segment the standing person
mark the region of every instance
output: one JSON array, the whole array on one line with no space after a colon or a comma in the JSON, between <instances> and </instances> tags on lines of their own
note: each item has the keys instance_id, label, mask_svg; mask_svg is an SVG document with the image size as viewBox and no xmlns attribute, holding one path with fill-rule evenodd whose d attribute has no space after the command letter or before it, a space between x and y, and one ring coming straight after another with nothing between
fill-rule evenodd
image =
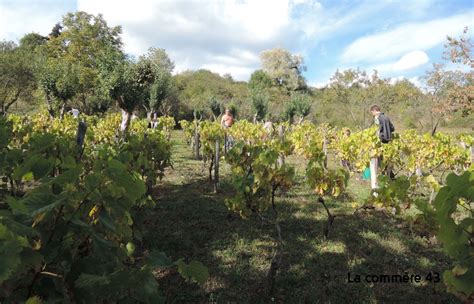
<instances>
[{"instance_id":1,"label":"standing person","mask_svg":"<svg viewBox=\"0 0 474 304\"><path fill-rule=\"evenodd\" d=\"M396 130L393 125L388 116L383 113L378 105L373 105L370 107L370 111L374 118L374 122L379 126L378 135L382 143L386 144L390 142L394 138L392 133ZM395 177L391 168L390 165L386 165L383 171L388 176L393 179ZM379 164L383 160L381 156L379 159Z\"/></svg>"},{"instance_id":2,"label":"standing person","mask_svg":"<svg viewBox=\"0 0 474 304\"><path fill-rule=\"evenodd\" d=\"M231 111L227 108L225 111L225 112L221 119L221 126L225 128L225 129L229 128L233 125L234 121L233 115L232 115ZM227 135L227 131L225 135L224 146L224 151L227 152L230 148L232 139Z\"/></svg>"},{"instance_id":3,"label":"standing person","mask_svg":"<svg viewBox=\"0 0 474 304\"><path fill-rule=\"evenodd\" d=\"M379 106L377 105L373 105L370 107L370 111L373 116L374 116L374 120L377 125L379 125L379 129L378 133L379 137L382 142L383 143L387 143L391 141L392 139L392 134L395 130L394 126L393 125L388 116L387 116L382 112L381 111Z\"/></svg>"},{"instance_id":4,"label":"standing person","mask_svg":"<svg viewBox=\"0 0 474 304\"><path fill-rule=\"evenodd\" d=\"M234 122L234 119L232 114L230 110L228 109L226 109L224 114L221 119L221 125L226 128L228 128L232 126Z\"/></svg>"}]
</instances>

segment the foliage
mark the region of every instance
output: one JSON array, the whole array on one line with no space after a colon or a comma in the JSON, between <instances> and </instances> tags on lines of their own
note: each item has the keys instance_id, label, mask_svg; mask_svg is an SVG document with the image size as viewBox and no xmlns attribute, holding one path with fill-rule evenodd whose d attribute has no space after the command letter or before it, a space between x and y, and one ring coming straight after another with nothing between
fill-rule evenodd
<instances>
[{"instance_id":1,"label":"foliage","mask_svg":"<svg viewBox=\"0 0 474 304\"><path fill-rule=\"evenodd\" d=\"M255 124L251 123L246 120L240 120L235 122L231 128L227 129L228 134L236 141L242 141L248 144L259 144L266 138L266 134L265 130L261 124Z\"/></svg>"},{"instance_id":2,"label":"foliage","mask_svg":"<svg viewBox=\"0 0 474 304\"><path fill-rule=\"evenodd\" d=\"M181 104L181 111L185 114L185 118L191 119L194 110L203 111L205 116L212 117L211 106L215 101L219 102L222 106L227 106L231 103L238 104L240 111L250 116L250 109L246 110L243 102L247 100L249 93L246 83L233 81L220 76L207 70L200 70L196 71L186 71L173 76L176 89L177 98Z\"/></svg>"},{"instance_id":3,"label":"foliage","mask_svg":"<svg viewBox=\"0 0 474 304\"><path fill-rule=\"evenodd\" d=\"M172 84L171 79L171 73L174 68L174 64L167 55L165 49L150 48L146 55L141 56L138 61L138 65L140 68L142 74L147 75L143 77L143 85L148 92L143 104L143 107L146 109L147 113L156 112L170 93Z\"/></svg>"},{"instance_id":4,"label":"foliage","mask_svg":"<svg viewBox=\"0 0 474 304\"><path fill-rule=\"evenodd\" d=\"M468 30L466 26L463 32L463 36L457 39L452 37L447 37L448 42L445 46L445 58L453 63L465 65L468 71L464 73L462 70L450 71L445 70L443 64L433 64L433 69L426 72L424 77L424 81L428 89L431 102L430 109L433 121L432 126L432 133L436 132L439 122L443 121L452 116L456 112L460 111L464 117L472 113L473 109L473 99L474 73L472 70L473 65L472 52L472 43L466 34Z\"/></svg>"},{"instance_id":5,"label":"foliage","mask_svg":"<svg viewBox=\"0 0 474 304\"><path fill-rule=\"evenodd\" d=\"M474 235L474 213L472 206L474 199L474 171L471 169L460 175L452 173L447 177L445 186L440 189L436 196L432 205L422 201L418 202L426 217L434 224L437 238L442 242L444 252L452 258L454 267L444 272L443 279L449 291L457 295L467 302L472 301L474 293L474 267L472 242Z\"/></svg>"},{"instance_id":6,"label":"foliage","mask_svg":"<svg viewBox=\"0 0 474 304\"><path fill-rule=\"evenodd\" d=\"M36 80L34 76L34 64L32 56L27 46L23 44L19 47L14 42L4 42L0 42L0 115L5 114L13 104L22 99L25 100L31 100L31 96L36 86Z\"/></svg>"},{"instance_id":7,"label":"foliage","mask_svg":"<svg viewBox=\"0 0 474 304\"><path fill-rule=\"evenodd\" d=\"M174 128L176 124L174 117L166 116L160 116L158 119L158 125L157 123L158 128L164 132L165 137L169 140L170 140L171 136L171 132Z\"/></svg>"},{"instance_id":8,"label":"foliage","mask_svg":"<svg viewBox=\"0 0 474 304\"><path fill-rule=\"evenodd\" d=\"M261 54L262 68L265 73L273 80L275 85L282 86L288 91L294 91L304 89L306 88L306 84L301 72L306 70L302 55L294 55L282 48L276 48L264 51Z\"/></svg>"},{"instance_id":9,"label":"foliage","mask_svg":"<svg viewBox=\"0 0 474 304\"><path fill-rule=\"evenodd\" d=\"M370 158L374 158L379 157L382 153L382 144L377 134L377 126L361 131L352 133L348 137L341 134L337 141L333 146L339 158L350 162L357 171L362 171L369 166Z\"/></svg>"},{"instance_id":10,"label":"foliage","mask_svg":"<svg viewBox=\"0 0 474 304\"><path fill-rule=\"evenodd\" d=\"M252 91L261 91L269 88L273 85L272 80L263 70L256 70L251 74L248 85L251 92Z\"/></svg>"},{"instance_id":11,"label":"foliage","mask_svg":"<svg viewBox=\"0 0 474 304\"><path fill-rule=\"evenodd\" d=\"M199 131L202 153L204 163L208 163L209 177L212 181L212 170L215 164L216 148L216 141L219 141L219 147L220 155L222 155L223 149L224 144L225 132L222 126L217 122L204 121L199 124Z\"/></svg>"},{"instance_id":12,"label":"foliage","mask_svg":"<svg viewBox=\"0 0 474 304\"><path fill-rule=\"evenodd\" d=\"M187 144L190 144L193 137L195 133L195 129L196 123L185 120L180 120L179 123L183 131L185 140L186 140Z\"/></svg>"},{"instance_id":13,"label":"foliage","mask_svg":"<svg viewBox=\"0 0 474 304\"><path fill-rule=\"evenodd\" d=\"M299 93L293 93L290 101L287 105L285 110L283 114L283 118L289 122L293 122L295 117L298 117L297 122L301 122L303 119L309 115L311 108L310 99L308 95Z\"/></svg>"},{"instance_id":14,"label":"foliage","mask_svg":"<svg viewBox=\"0 0 474 304\"><path fill-rule=\"evenodd\" d=\"M125 141L117 141L111 135L116 127L113 114L103 122L93 117L84 117L90 124L86 140L86 150L84 154L76 145L75 134L77 120L71 117L51 120L47 114L43 113L32 117L29 122L17 116L9 116L8 120L0 117L0 173L2 180L0 191L0 248L2 265L0 272L0 300L20 301L40 298L49 301L89 302L131 300L150 303L160 300L157 283L152 273L155 268L175 266L182 275L202 283L208 276L207 270L199 262L191 262L188 266L181 259L174 263L162 253L153 251L141 259L134 243L140 240L140 232L133 229L134 216L132 210L147 202L147 188L162 175L165 167L169 166L170 146L159 129L147 130L145 121L132 124L131 132Z\"/></svg>"},{"instance_id":15,"label":"foliage","mask_svg":"<svg viewBox=\"0 0 474 304\"><path fill-rule=\"evenodd\" d=\"M322 126L318 128L314 125L308 122L304 122L296 126L288 136L294 151L298 154L304 156L308 163L306 170L306 177L309 185L320 197L327 196L337 197L342 194L347 186L349 176L347 172L341 168L337 169L328 169L326 166L326 157L323 148L325 138L328 142L331 130L326 126Z\"/></svg>"},{"instance_id":16,"label":"foliage","mask_svg":"<svg viewBox=\"0 0 474 304\"><path fill-rule=\"evenodd\" d=\"M267 96L264 92L258 91L253 91L250 98L251 100L253 110L255 113L255 118L259 121L263 120L267 114L268 108L268 94Z\"/></svg>"},{"instance_id":17,"label":"foliage","mask_svg":"<svg viewBox=\"0 0 474 304\"><path fill-rule=\"evenodd\" d=\"M74 103L84 112L89 113L98 106L92 103L102 100L101 89L98 85L100 83L99 79L100 69L102 63L112 50L116 52L121 52L122 43L120 37L121 27L109 27L104 19L101 15L96 16L83 12L76 12L74 13L69 13L64 16L56 34L51 36L45 46L43 55L47 58L43 59L44 71L41 78L47 78L41 82L53 82L43 88L47 89L53 87L60 87L54 83L61 82L69 82L69 78L75 77L70 81L74 83L74 94L70 94L67 99L76 96ZM60 71L65 69L74 68L73 76L71 73L63 74L59 73L57 77L49 78L48 75L50 70L56 70ZM62 101L67 100L63 97ZM59 98L62 96L53 96Z\"/></svg>"},{"instance_id":18,"label":"foliage","mask_svg":"<svg viewBox=\"0 0 474 304\"><path fill-rule=\"evenodd\" d=\"M249 144L244 141L238 141L226 156L226 161L230 163L232 168L232 184L236 191L236 195L232 198L225 201L229 209L239 213L241 217L245 218L249 217L252 213L260 213L268 209L269 206L274 205L275 190L279 189L286 190L290 188L293 182L294 168L288 165L278 166L277 161L283 147L277 142L279 141L271 141L261 142L258 144Z\"/></svg>"}]
</instances>

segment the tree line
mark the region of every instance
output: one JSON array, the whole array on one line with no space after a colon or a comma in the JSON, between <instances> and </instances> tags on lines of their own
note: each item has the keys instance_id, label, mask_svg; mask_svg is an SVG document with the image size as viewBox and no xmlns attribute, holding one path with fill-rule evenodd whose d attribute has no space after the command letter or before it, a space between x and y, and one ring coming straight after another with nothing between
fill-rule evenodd
<instances>
[{"instance_id":1,"label":"tree line","mask_svg":"<svg viewBox=\"0 0 474 304\"><path fill-rule=\"evenodd\" d=\"M464 70L449 71L441 64L435 64L423 77L424 91L406 79L394 82L379 75L376 71L368 72L358 68L335 72L324 89L310 87L303 76L306 67L303 57L280 48L263 51L260 56L261 68L252 73L248 82L234 80L229 73L222 76L207 70L185 71L173 75L174 63L163 48L150 47L146 53L135 58L125 53L121 36L121 26L110 27L102 15L92 15L85 12L67 13L53 28L47 37L34 33L25 34L18 42L0 41L0 112L33 112L44 106L52 117L62 117L69 107L74 107L87 114L100 114L110 111L122 110L124 128L128 128L128 123L133 113L151 119L154 114L175 116L176 120L200 117L215 119L221 114L224 108L230 108L237 117L257 121L266 120L299 122L306 117L319 123L328 122L337 126L343 125L360 129L370 124L367 109L371 104L377 103L390 112L397 124L403 127L435 132L437 128L450 120L463 127L472 118L473 102L472 42L468 39L467 27L459 38L447 37L445 60L464 65Z\"/></svg>"}]
</instances>

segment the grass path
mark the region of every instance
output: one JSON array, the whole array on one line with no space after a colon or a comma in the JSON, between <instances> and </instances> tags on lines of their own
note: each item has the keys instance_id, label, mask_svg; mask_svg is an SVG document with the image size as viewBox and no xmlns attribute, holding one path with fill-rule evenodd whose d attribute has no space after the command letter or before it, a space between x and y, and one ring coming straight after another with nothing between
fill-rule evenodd
<instances>
[{"instance_id":1,"label":"grass path","mask_svg":"<svg viewBox=\"0 0 474 304\"><path fill-rule=\"evenodd\" d=\"M352 181L348 196L341 200L327 203L336 217L328 241L323 238L323 227L326 221L325 210L315 202L315 197L305 186L301 175L300 182L292 191L276 199L281 215L282 236L285 243L282 267L277 277L274 301L282 303L457 303L456 298L446 293L443 283L428 282L424 279L430 271L441 273L450 265L438 246L431 244L427 238L412 231L405 221L376 212L354 215L350 202L367 194L366 185L358 181ZM144 232L143 243L145 248L162 250L174 259L199 260L209 268L210 278L203 286L183 281L174 270L160 271L156 274L168 303L267 303L264 297L266 276L274 246L274 226L264 225L255 217L245 220L228 211L223 200L232 195L228 180L228 167L222 163L223 174L221 191L215 195L201 161L192 160L191 149L184 144L181 132L175 131L173 135L174 147L173 156L174 168L167 171L165 177L157 189L155 197L157 204L155 208L142 211L138 227ZM421 283L364 283L365 275L386 275L405 274L421 275L423 279ZM353 277L357 274L361 275L362 283L348 283L348 272ZM292 160L298 165L298 160Z\"/></svg>"}]
</instances>

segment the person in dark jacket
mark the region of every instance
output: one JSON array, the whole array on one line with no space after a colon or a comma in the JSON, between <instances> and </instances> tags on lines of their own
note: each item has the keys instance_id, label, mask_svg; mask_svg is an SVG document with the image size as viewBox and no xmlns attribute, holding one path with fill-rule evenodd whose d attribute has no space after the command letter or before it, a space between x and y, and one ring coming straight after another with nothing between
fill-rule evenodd
<instances>
[{"instance_id":1,"label":"person in dark jacket","mask_svg":"<svg viewBox=\"0 0 474 304\"><path fill-rule=\"evenodd\" d=\"M393 138L392 134L395 130L393 125L388 116L383 113L378 105L373 105L370 107L370 111L374 118L375 122L379 127L378 135L382 143L389 143ZM386 175L393 179L395 176L390 165L388 163L383 171ZM379 159L379 164L383 161L381 156Z\"/></svg>"},{"instance_id":2,"label":"person in dark jacket","mask_svg":"<svg viewBox=\"0 0 474 304\"><path fill-rule=\"evenodd\" d=\"M392 139L392 134L395 130L395 129L388 116L381 112L380 107L377 105L372 105L370 109L371 114L374 116L375 122L375 123L379 125L379 136L382 143L387 143L391 141Z\"/></svg>"}]
</instances>

